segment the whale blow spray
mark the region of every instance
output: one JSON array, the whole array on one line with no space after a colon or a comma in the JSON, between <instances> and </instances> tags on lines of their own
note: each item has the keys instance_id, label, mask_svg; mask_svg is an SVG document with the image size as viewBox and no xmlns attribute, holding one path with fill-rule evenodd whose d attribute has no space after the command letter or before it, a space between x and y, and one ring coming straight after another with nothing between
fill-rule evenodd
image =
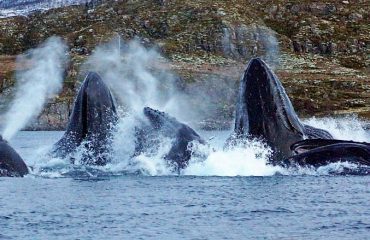
<instances>
[{"instance_id":1,"label":"whale blow spray","mask_svg":"<svg viewBox=\"0 0 370 240\"><path fill-rule=\"evenodd\" d=\"M19 56L17 59L17 65L32 65L24 71L17 71L16 76L16 89L15 98L5 116L5 126L2 132L4 138L9 140L33 118L41 112L47 98L51 97L58 93L62 88L64 66L67 62L67 47L60 37L51 37L37 48L29 51L24 55Z\"/></svg>"},{"instance_id":2,"label":"whale blow spray","mask_svg":"<svg viewBox=\"0 0 370 240\"><path fill-rule=\"evenodd\" d=\"M234 82L222 77L209 76L206 80L196 80L195 82L185 84L177 74L173 70L178 62L167 59L158 52L156 48L148 48L141 44L137 39L129 41L114 39L110 42L97 47L82 68L82 72L95 71L101 75L103 80L109 86L117 100L120 106L124 106L125 111L134 112L142 112L143 107L149 106L166 112L188 124L204 121L204 117L219 115L220 107L228 98L233 103L234 89Z\"/></svg>"},{"instance_id":3,"label":"whale blow spray","mask_svg":"<svg viewBox=\"0 0 370 240\"><path fill-rule=\"evenodd\" d=\"M103 79L111 88L118 99L117 100L130 110L141 112L143 107L148 106L159 108L163 110L168 108L168 103L171 98L178 97L181 93L177 92L174 84L175 78L170 72L162 70L154 65L167 61L154 49L146 49L138 40L134 40L127 42L121 41L119 37L118 40L114 39L109 43L97 47L92 55L85 64L84 69L96 71L101 75Z\"/></svg>"}]
</instances>

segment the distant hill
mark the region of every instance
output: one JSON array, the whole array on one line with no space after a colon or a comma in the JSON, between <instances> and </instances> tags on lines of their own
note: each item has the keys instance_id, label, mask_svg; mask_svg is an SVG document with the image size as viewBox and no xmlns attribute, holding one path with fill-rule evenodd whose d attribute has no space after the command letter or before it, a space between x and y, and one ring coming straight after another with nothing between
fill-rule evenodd
<instances>
[{"instance_id":1,"label":"distant hill","mask_svg":"<svg viewBox=\"0 0 370 240\"><path fill-rule=\"evenodd\" d=\"M87 4L92 5L96 5L100 4L103 0L0 0L0 18L23 15L27 15L36 11L43 11L55 8L58 8L66 6L75 5Z\"/></svg>"}]
</instances>

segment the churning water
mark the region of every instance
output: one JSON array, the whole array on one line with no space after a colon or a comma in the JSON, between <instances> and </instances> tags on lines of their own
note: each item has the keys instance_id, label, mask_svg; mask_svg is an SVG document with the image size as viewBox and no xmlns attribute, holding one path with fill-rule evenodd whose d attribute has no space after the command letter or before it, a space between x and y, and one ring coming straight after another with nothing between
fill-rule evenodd
<instances>
[{"instance_id":1,"label":"churning water","mask_svg":"<svg viewBox=\"0 0 370 240\"><path fill-rule=\"evenodd\" d=\"M127 136L117 139L114 144L121 145L121 151L115 150L116 158L113 163L105 167L90 168L81 165L73 166L61 159L51 159L45 155L51 145L61 137L62 132L19 132L10 142L33 169L32 174L23 178L0 178L0 239L183 239L362 239L367 239L370 235L370 176L351 176L329 175L330 172L340 173L341 166L326 166L316 171L303 169L299 172L287 172L282 169L265 165L270 150L258 142L249 143L249 147L222 151L223 140L228 136L229 132L200 132L206 139L210 139L211 147L208 158L200 163L194 155L189 167L179 176L170 173L160 159L162 149L155 157L139 156L134 165L127 164L124 154L130 149L130 141ZM369 139L369 133L362 128L363 123L355 118L337 119L309 119L309 123L316 126L324 126L338 138L362 141Z\"/></svg>"}]
</instances>

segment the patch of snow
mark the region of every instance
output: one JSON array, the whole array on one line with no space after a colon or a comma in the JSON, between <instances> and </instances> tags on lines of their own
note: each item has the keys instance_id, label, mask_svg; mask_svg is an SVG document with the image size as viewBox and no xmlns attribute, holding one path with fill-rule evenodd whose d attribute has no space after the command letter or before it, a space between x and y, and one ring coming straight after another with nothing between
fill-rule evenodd
<instances>
[{"instance_id":1,"label":"patch of snow","mask_svg":"<svg viewBox=\"0 0 370 240\"><path fill-rule=\"evenodd\" d=\"M50 9L57 8L74 5L81 5L85 4L87 7L92 8L97 5L102 3L102 0L0 0L0 18L4 18L23 15L23 16L27 15L36 11L45 11Z\"/></svg>"}]
</instances>

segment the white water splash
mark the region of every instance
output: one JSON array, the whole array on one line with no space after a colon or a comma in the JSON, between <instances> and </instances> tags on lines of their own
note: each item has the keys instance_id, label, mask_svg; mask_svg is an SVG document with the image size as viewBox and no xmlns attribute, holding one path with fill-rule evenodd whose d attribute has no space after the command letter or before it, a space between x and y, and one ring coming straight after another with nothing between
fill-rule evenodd
<instances>
[{"instance_id":1,"label":"white water splash","mask_svg":"<svg viewBox=\"0 0 370 240\"><path fill-rule=\"evenodd\" d=\"M311 167L300 167L288 169L284 169L283 175L305 175L318 176L336 174L344 174L349 171L353 171L355 172L360 167L356 164L345 162L336 162L334 163L330 163L326 165L317 168Z\"/></svg>"},{"instance_id":2,"label":"white water splash","mask_svg":"<svg viewBox=\"0 0 370 240\"><path fill-rule=\"evenodd\" d=\"M366 142L370 141L369 131L368 133L363 127L366 123L355 116L346 116L348 117L330 118L332 117L321 118L317 118L313 117L304 121L304 123L318 128L324 129L328 131L332 134L335 139L347 140L351 140L361 142L365 141Z\"/></svg>"},{"instance_id":3,"label":"white water splash","mask_svg":"<svg viewBox=\"0 0 370 240\"><path fill-rule=\"evenodd\" d=\"M31 64L30 68L22 72L17 72L16 76L17 82L16 86L17 90L15 97L5 117L6 121L3 131L3 137L8 140L10 139L30 121L34 117L38 115L42 110L47 99L56 95L62 88L64 66L67 62L66 47L65 43L59 37L51 37L37 48L28 51L26 55L19 56L17 60L17 65Z\"/></svg>"},{"instance_id":4,"label":"white water splash","mask_svg":"<svg viewBox=\"0 0 370 240\"><path fill-rule=\"evenodd\" d=\"M240 146L225 150L219 149L211 152L205 160L201 161L192 159L188 167L184 171L184 175L213 176L270 176L282 171L281 167L276 167L266 164L271 154L271 150L265 145L257 141L249 141Z\"/></svg>"},{"instance_id":5,"label":"white water splash","mask_svg":"<svg viewBox=\"0 0 370 240\"><path fill-rule=\"evenodd\" d=\"M117 126L117 128L113 138L113 159L112 163L107 166L111 172L129 172L133 173L140 172L144 174L153 176L158 175L171 175L171 169L168 165L165 156L169 151L172 145L170 139L162 137L162 138L158 137L159 146L155 146L151 149L146 150L145 152L135 156L136 139L135 132L136 127L140 127L140 121L145 121L145 119L139 118L142 116L135 114L125 115L121 112L121 116Z\"/></svg>"}]
</instances>

